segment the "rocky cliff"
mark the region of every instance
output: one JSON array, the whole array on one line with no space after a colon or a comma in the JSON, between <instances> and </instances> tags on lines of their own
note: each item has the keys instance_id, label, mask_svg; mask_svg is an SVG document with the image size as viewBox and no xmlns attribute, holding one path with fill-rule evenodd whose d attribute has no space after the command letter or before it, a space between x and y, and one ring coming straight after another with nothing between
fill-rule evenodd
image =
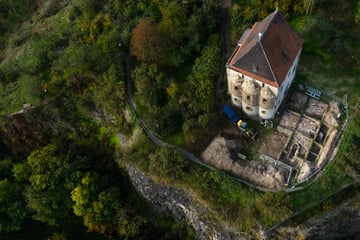
<instances>
[{"instance_id":1,"label":"rocky cliff","mask_svg":"<svg viewBox=\"0 0 360 240\"><path fill-rule=\"evenodd\" d=\"M195 231L198 239L226 240L237 239L246 239L235 231L225 226L219 226L210 220L211 210L195 201L187 192L182 189L161 184L156 183L143 173L132 166L127 165L127 168L130 178L135 188L143 198L153 206L155 210L169 214L176 220L185 220Z\"/></svg>"}]
</instances>

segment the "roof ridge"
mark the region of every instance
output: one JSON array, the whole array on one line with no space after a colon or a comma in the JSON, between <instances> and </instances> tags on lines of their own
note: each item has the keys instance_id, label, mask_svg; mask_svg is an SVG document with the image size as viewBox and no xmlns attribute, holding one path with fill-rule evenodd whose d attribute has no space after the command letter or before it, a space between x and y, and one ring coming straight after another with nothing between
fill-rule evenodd
<instances>
[{"instance_id":1,"label":"roof ridge","mask_svg":"<svg viewBox=\"0 0 360 240\"><path fill-rule=\"evenodd\" d=\"M256 25L257 25L258 21L257 23L256 21L248 33L243 41L243 43L248 43L248 44L252 41L248 42L247 42L250 35L254 30ZM236 52L235 54L242 49L244 49L244 45L246 44L241 44L241 46L239 46L236 48ZM236 59L235 60L235 56L232 56L232 60L231 58L230 64L234 64L233 63ZM243 55L249 54L248 53L251 49L252 48L247 48L245 53ZM256 40L255 43L256 45Z\"/></svg>"},{"instance_id":2,"label":"roof ridge","mask_svg":"<svg viewBox=\"0 0 360 240\"><path fill-rule=\"evenodd\" d=\"M278 13L278 10L276 10L268 16L266 16L270 18L270 19L267 23L265 27L263 33L262 31L262 35L265 35L269 28L269 27L277 13ZM266 18L262 20L263 21L265 21ZM259 41L263 40L261 39L263 38L259 39Z\"/></svg>"},{"instance_id":3,"label":"roof ridge","mask_svg":"<svg viewBox=\"0 0 360 240\"><path fill-rule=\"evenodd\" d=\"M260 46L262 50L262 54L263 53L268 64L271 72L274 78L275 82L279 85L279 83L277 77L274 72L273 69L272 65L269 60L265 51L262 44L262 41L259 41Z\"/></svg>"}]
</instances>

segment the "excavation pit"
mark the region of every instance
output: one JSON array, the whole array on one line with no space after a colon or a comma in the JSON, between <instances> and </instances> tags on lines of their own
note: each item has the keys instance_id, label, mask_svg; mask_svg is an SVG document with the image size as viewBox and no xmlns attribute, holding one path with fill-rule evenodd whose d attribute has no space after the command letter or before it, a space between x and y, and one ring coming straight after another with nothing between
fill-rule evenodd
<instances>
[{"instance_id":1,"label":"excavation pit","mask_svg":"<svg viewBox=\"0 0 360 240\"><path fill-rule=\"evenodd\" d=\"M316 135L319 128L319 124L316 121L304 116L300 120L296 130L306 136L313 139Z\"/></svg>"},{"instance_id":2,"label":"excavation pit","mask_svg":"<svg viewBox=\"0 0 360 240\"><path fill-rule=\"evenodd\" d=\"M318 120L321 120L328 107L328 105L315 99L311 98L308 103L305 112L305 114Z\"/></svg>"}]
</instances>

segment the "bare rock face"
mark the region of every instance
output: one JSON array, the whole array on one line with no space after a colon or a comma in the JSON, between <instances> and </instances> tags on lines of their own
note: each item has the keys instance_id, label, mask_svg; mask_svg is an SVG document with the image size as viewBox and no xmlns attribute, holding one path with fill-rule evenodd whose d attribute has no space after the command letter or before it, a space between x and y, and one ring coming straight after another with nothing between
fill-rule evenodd
<instances>
[{"instance_id":1,"label":"bare rock face","mask_svg":"<svg viewBox=\"0 0 360 240\"><path fill-rule=\"evenodd\" d=\"M350 202L346 202L331 210L326 213L319 216L315 216L307 220L301 224L295 227L291 226L284 226L277 229L272 235L272 237L283 239L358 239L358 236L360 236L360 230L359 226L360 222L360 211L354 208Z\"/></svg>"},{"instance_id":2,"label":"bare rock face","mask_svg":"<svg viewBox=\"0 0 360 240\"><path fill-rule=\"evenodd\" d=\"M210 210L194 201L188 193L181 189L160 184L154 183L148 176L131 166L127 166L128 173L135 188L147 202L153 206L155 210L169 214L177 220L184 220L192 226L196 233L198 239L227 240L243 239L240 234L224 226L218 226L211 222L207 217L209 214Z\"/></svg>"}]
</instances>

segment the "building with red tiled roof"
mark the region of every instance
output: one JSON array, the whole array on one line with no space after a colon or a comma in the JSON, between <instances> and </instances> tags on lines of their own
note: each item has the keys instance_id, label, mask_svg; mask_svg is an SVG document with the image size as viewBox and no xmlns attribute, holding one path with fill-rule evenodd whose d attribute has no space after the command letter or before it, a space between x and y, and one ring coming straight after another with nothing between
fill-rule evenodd
<instances>
[{"instance_id":1,"label":"building with red tiled roof","mask_svg":"<svg viewBox=\"0 0 360 240\"><path fill-rule=\"evenodd\" d=\"M227 63L227 67L228 90L231 97L232 104L243 109L246 114L251 117L258 117L261 119L272 119L286 95L291 84L294 78L297 66L302 48L303 42L291 28L280 12L276 10L260 22L256 22L251 29L246 30L241 37L235 50Z\"/></svg>"}]
</instances>

